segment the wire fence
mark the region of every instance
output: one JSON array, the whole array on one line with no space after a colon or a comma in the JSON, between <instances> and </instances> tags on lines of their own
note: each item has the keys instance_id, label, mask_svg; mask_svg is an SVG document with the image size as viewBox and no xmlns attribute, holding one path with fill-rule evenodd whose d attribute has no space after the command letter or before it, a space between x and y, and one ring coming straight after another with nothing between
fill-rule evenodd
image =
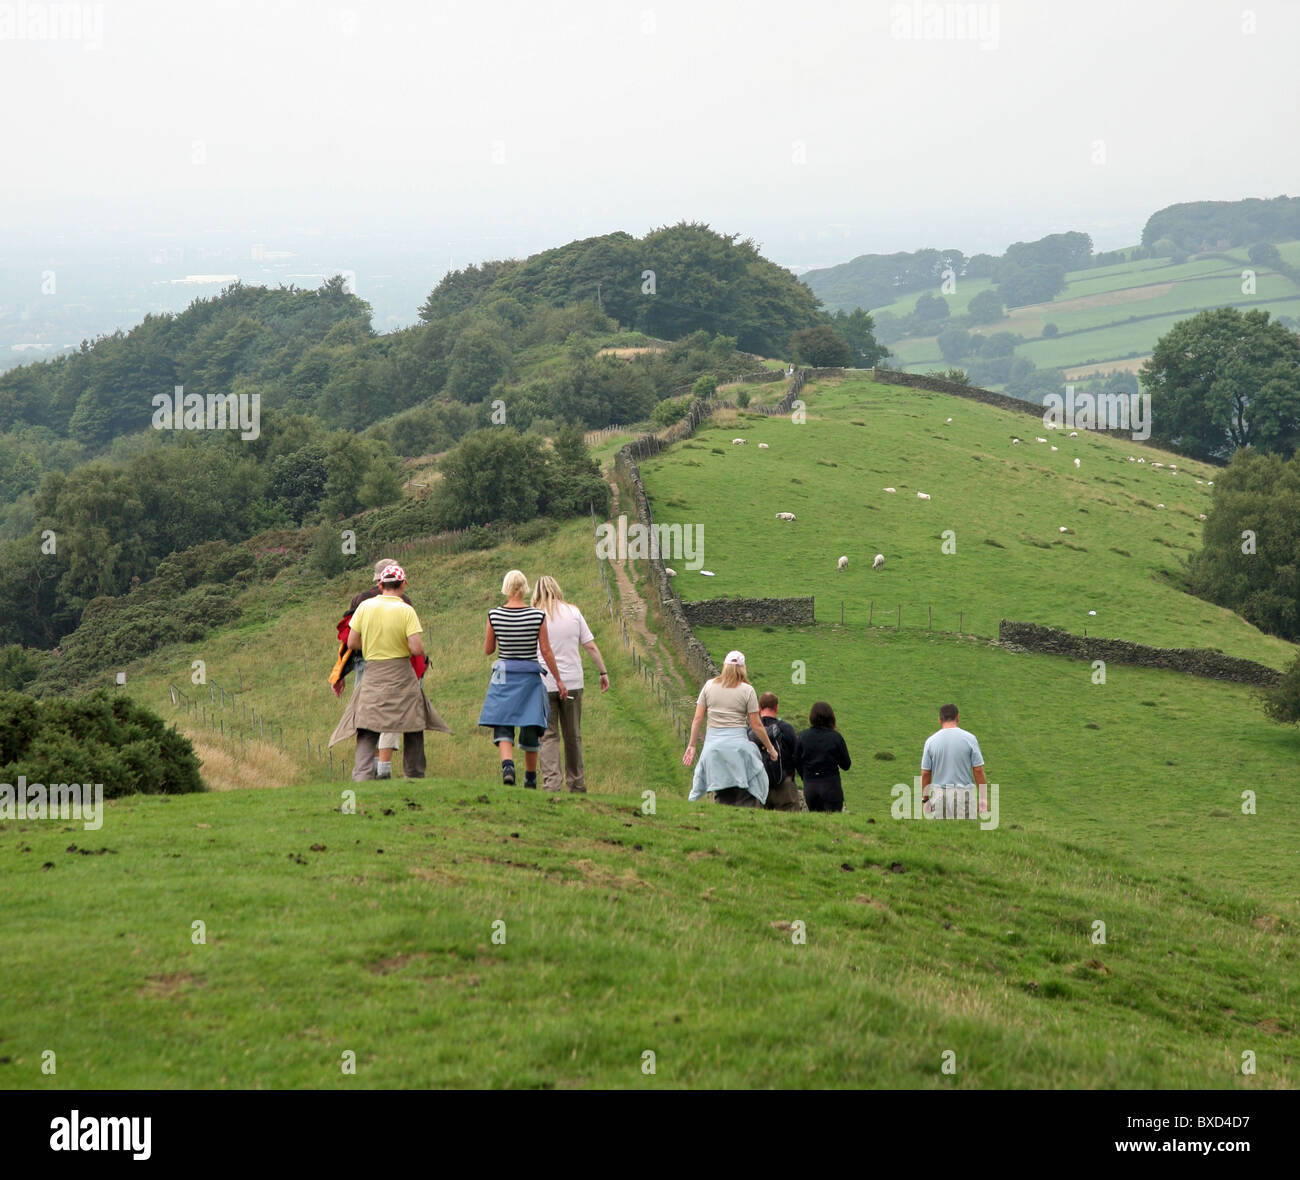
<instances>
[{"instance_id":1,"label":"wire fence","mask_svg":"<svg viewBox=\"0 0 1300 1180\"><path fill-rule=\"evenodd\" d=\"M173 707L182 709L191 723L224 739L229 740L238 751L241 759L247 759L249 742L255 741L266 742L288 753L283 726L268 718L245 699L240 699L243 690L241 676L241 690L229 689L212 679L192 693L169 682L168 688ZM304 750L309 768L313 762L331 777L350 778L351 765L345 757L336 758L329 747L306 736L304 740Z\"/></svg>"},{"instance_id":2,"label":"wire fence","mask_svg":"<svg viewBox=\"0 0 1300 1180\"><path fill-rule=\"evenodd\" d=\"M990 633L971 629L965 624L965 608L958 608L955 613L947 606L939 608L939 626L935 626L936 612L933 605L907 604L880 604L879 610L873 599L864 602L840 600L838 613L832 609L830 618L823 617L820 621L845 625L865 623L869 627L888 630L918 630L985 639L996 638ZM955 618L956 627L952 627Z\"/></svg>"},{"instance_id":3,"label":"wire fence","mask_svg":"<svg viewBox=\"0 0 1300 1180\"><path fill-rule=\"evenodd\" d=\"M654 666L648 657L640 651L624 617L615 615L609 562L597 549L596 556L602 582L605 591L609 618L618 624L620 636L624 647L630 654L634 668L655 694L658 702L664 709L684 744L688 733L682 719L682 712L672 694L671 688L663 673L657 674ZM599 525L593 506L589 506L593 525L593 532L597 533Z\"/></svg>"}]
</instances>

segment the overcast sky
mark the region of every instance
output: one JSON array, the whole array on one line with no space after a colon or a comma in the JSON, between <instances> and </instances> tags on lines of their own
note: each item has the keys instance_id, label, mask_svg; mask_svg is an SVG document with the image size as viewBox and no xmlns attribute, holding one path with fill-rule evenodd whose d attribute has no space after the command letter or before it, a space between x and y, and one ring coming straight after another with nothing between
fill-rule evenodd
<instances>
[{"instance_id":1,"label":"overcast sky","mask_svg":"<svg viewBox=\"0 0 1300 1180\"><path fill-rule=\"evenodd\" d=\"M66 6L0 0L0 231L92 226L125 231L230 228L272 240L276 229L314 227L333 234L380 229L443 245L458 262L527 252L619 228L635 233L687 218L756 239L775 260L795 267L833 263L861 253L933 246L1001 250L1009 241L1082 228L1104 249L1134 241L1147 214L1171 202L1300 193L1300 4L1292 0L1013 0L971 5L812 0L523 2L140 0ZM41 19L73 7L84 13L80 39L39 37ZM933 24L947 9L975 12L975 27Z\"/></svg>"}]
</instances>

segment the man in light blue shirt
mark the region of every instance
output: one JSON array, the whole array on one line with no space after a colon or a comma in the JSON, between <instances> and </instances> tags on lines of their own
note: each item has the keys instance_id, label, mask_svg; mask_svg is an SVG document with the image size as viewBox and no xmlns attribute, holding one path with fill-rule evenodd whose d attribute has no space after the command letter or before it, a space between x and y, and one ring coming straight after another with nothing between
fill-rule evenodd
<instances>
[{"instance_id":1,"label":"man in light blue shirt","mask_svg":"<svg viewBox=\"0 0 1300 1180\"><path fill-rule=\"evenodd\" d=\"M939 709L940 729L928 737L923 747L921 784L923 801L928 804L927 813L943 819L977 819L974 787L977 782L981 789L981 805L986 807L987 781L983 767L984 760L975 736L958 725L959 715L955 704L946 704Z\"/></svg>"}]
</instances>

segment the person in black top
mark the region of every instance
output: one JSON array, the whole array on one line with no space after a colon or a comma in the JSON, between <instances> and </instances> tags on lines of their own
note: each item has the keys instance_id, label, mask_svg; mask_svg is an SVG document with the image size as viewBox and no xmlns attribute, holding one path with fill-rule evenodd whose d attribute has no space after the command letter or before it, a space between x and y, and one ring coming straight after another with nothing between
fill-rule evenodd
<instances>
[{"instance_id":1,"label":"person in black top","mask_svg":"<svg viewBox=\"0 0 1300 1180\"><path fill-rule=\"evenodd\" d=\"M778 732L777 743L779 751L783 777L780 786L770 790L765 808L769 810L798 811L806 810L801 793L795 780L797 745L797 735L792 725L780 718L778 711L779 702L775 693L765 692L758 697L760 717L766 726L769 721L774 722ZM756 737L751 736L751 740L757 741Z\"/></svg>"},{"instance_id":2,"label":"person in black top","mask_svg":"<svg viewBox=\"0 0 1300 1180\"><path fill-rule=\"evenodd\" d=\"M804 784L804 798L809 811L842 811L844 800L839 771L850 769L850 759L844 739L837 730L834 712L827 702L816 702L811 708L809 718L810 727L798 735L795 766Z\"/></svg>"}]
</instances>

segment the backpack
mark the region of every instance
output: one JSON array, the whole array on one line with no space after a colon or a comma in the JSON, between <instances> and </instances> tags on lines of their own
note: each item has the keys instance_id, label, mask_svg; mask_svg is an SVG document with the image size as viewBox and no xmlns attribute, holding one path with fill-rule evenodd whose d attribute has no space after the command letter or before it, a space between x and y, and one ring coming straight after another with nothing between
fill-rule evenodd
<instances>
[{"instance_id":1,"label":"backpack","mask_svg":"<svg viewBox=\"0 0 1300 1180\"><path fill-rule=\"evenodd\" d=\"M748 739L758 747L759 755L768 777L769 792L778 789L783 781L787 772L780 757L781 745L781 732L777 718L761 718L769 740L778 753L778 758L774 760L770 759L761 741L752 730L747 731Z\"/></svg>"}]
</instances>

